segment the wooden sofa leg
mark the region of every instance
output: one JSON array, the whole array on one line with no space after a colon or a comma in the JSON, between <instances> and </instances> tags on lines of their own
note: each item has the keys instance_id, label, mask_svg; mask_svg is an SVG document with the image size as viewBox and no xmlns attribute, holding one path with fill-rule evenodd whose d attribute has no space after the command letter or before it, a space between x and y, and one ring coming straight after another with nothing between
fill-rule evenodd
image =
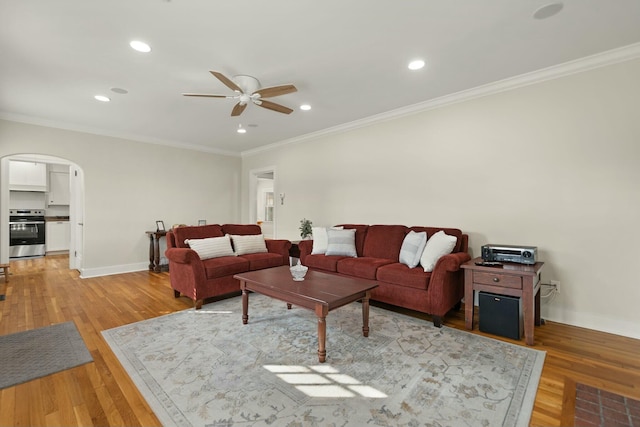
<instances>
[{"instance_id":1,"label":"wooden sofa leg","mask_svg":"<svg viewBox=\"0 0 640 427\"><path fill-rule=\"evenodd\" d=\"M172 291L174 292L174 298L179 298L180 296L180 292L176 290Z\"/></svg>"},{"instance_id":2,"label":"wooden sofa leg","mask_svg":"<svg viewBox=\"0 0 640 427\"><path fill-rule=\"evenodd\" d=\"M203 303L203 299L198 299L200 300L195 300L194 303L195 309L198 310L202 308Z\"/></svg>"},{"instance_id":3,"label":"wooden sofa leg","mask_svg":"<svg viewBox=\"0 0 640 427\"><path fill-rule=\"evenodd\" d=\"M438 316L432 315L433 323L435 327L441 328L442 326L442 316Z\"/></svg>"}]
</instances>

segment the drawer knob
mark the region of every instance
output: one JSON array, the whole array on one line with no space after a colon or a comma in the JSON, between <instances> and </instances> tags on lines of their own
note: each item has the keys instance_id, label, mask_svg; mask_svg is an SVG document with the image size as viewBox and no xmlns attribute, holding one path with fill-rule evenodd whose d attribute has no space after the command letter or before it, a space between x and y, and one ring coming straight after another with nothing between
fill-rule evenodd
<instances>
[{"instance_id":1,"label":"drawer knob","mask_svg":"<svg viewBox=\"0 0 640 427\"><path fill-rule=\"evenodd\" d=\"M498 282L501 280L497 277L494 277L493 280L494 282Z\"/></svg>"}]
</instances>

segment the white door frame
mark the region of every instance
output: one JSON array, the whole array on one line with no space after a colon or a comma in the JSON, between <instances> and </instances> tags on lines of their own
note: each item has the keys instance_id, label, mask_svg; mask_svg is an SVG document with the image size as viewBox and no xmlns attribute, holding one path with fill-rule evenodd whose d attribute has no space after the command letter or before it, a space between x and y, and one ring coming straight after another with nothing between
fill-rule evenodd
<instances>
[{"instance_id":1,"label":"white door frame","mask_svg":"<svg viewBox=\"0 0 640 427\"><path fill-rule=\"evenodd\" d=\"M43 163L57 163L58 160L65 164L69 164L70 168L70 174L74 168L81 171L81 168L73 162L57 156L53 156L37 154L16 154L3 156L0 160L0 206L2 206L0 213L0 240L0 263L9 263L9 232L2 232L9 229L9 199L10 195L9 184L9 160L12 158L20 158L26 156L32 158L36 158ZM82 262L77 263L73 254L79 249L81 254L83 250L83 240L77 241L73 227L71 227L70 234L70 242L69 269L78 269L81 273L83 267ZM80 209L84 213L84 185L83 174L81 174L82 179L81 190L81 195L71 190L70 207L70 220L74 217L73 213L74 209ZM82 245L78 248L78 244Z\"/></svg>"},{"instance_id":2,"label":"white door frame","mask_svg":"<svg viewBox=\"0 0 640 427\"><path fill-rule=\"evenodd\" d=\"M275 197L274 203L273 222L273 238L277 238L278 199L279 200L278 196L276 166L270 166L263 168L253 169L249 171L249 223L254 224L257 222L257 197L258 177L266 173L273 173L274 198Z\"/></svg>"}]
</instances>

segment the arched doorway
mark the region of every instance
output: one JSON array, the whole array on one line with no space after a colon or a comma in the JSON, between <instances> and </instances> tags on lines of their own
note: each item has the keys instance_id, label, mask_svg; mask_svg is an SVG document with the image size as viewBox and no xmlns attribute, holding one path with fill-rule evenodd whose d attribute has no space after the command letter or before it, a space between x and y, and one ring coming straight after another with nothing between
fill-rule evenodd
<instances>
[{"instance_id":1,"label":"arched doorway","mask_svg":"<svg viewBox=\"0 0 640 427\"><path fill-rule=\"evenodd\" d=\"M0 230L0 263L9 262L9 213L10 209L19 209L24 207L44 210L48 216L69 216L69 268L82 271L83 266L82 257L84 245L83 227L84 217L84 175L81 167L73 162L59 157L39 154L17 153L0 158ZM18 161L45 164L47 169L47 191L33 194L10 191L10 164L11 160ZM53 203L50 199L50 177L58 178L59 174L68 174L69 197L67 206Z\"/></svg>"}]
</instances>

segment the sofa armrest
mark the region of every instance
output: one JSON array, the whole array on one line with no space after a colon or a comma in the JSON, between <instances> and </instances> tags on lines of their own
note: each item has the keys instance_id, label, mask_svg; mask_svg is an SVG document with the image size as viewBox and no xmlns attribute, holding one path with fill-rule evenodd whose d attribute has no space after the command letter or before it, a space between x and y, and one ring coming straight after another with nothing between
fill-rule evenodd
<instances>
[{"instance_id":1,"label":"sofa armrest","mask_svg":"<svg viewBox=\"0 0 640 427\"><path fill-rule=\"evenodd\" d=\"M300 252L300 260L301 264L306 265L305 262L307 256L311 254L313 247L313 241L312 239L308 239L306 240L302 240L298 243L298 247Z\"/></svg>"},{"instance_id":2,"label":"sofa armrest","mask_svg":"<svg viewBox=\"0 0 640 427\"><path fill-rule=\"evenodd\" d=\"M269 253L273 253L280 254L283 258L283 265L289 265L289 251L292 246L290 240L278 239L266 239L265 242Z\"/></svg>"},{"instance_id":3,"label":"sofa armrest","mask_svg":"<svg viewBox=\"0 0 640 427\"><path fill-rule=\"evenodd\" d=\"M165 251L165 255L169 261L174 262L181 264L190 264L196 261L201 262L200 258L197 253L193 250L188 248L170 248Z\"/></svg>"},{"instance_id":4,"label":"sofa armrest","mask_svg":"<svg viewBox=\"0 0 640 427\"><path fill-rule=\"evenodd\" d=\"M460 270L462 264L463 264L471 259L470 255L465 252L458 252L449 254L440 258L436 264L434 268L434 272L439 269L443 269L450 272L456 272Z\"/></svg>"},{"instance_id":5,"label":"sofa armrest","mask_svg":"<svg viewBox=\"0 0 640 427\"><path fill-rule=\"evenodd\" d=\"M438 261L432 273L428 289L429 297L432 302L432 315L437 316L443 316L457 304L464 297L464 275L460 265L471 259L468 253L462 252L458 252L443 256Z\"/></svg>"}]
</instances>

